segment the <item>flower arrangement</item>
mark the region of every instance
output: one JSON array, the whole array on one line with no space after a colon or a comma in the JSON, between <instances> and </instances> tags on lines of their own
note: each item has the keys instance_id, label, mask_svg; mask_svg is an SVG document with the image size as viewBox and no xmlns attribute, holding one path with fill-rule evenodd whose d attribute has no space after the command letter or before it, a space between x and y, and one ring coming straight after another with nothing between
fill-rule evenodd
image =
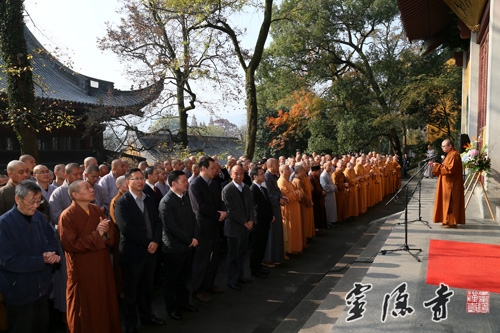
<instances>
[{"instance_id":1,"label":"flower arrangement","mask_svg":"<svg viewBox=\"0 0 500 333\"><path fill-rule=\"evenodd\" d=\"M479 172L484 172L488 173L491 168L491 161L487 153L487 145L485 145L480 149L477 148L478 144L482 141L480 136L478 140L473 136L473 143L468 143L465 147L465 152L461 154L463 166L469 170L474 173Z\"/></svg>"}]
</instances>

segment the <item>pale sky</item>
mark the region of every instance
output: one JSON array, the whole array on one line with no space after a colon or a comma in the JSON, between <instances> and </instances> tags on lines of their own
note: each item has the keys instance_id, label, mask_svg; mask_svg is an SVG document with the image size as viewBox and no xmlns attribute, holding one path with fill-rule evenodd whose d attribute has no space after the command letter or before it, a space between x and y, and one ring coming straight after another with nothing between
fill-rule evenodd
<instances>
[{"instance_id":1,"label":"pale sky","mask_svg":"<svg viewBox=\"0 0 500 333\"><path fill-rule=\"evenodd\" d=\"M62 62L66 64L70 63L73 69L82 74L115 83L115 88L128 91L133 83L129 81L123 71L116 55L108 51L100 51L97 46L97 39L106 35L105 22L118 22L119 16L116 11L121 3L117 0L25 0L25 8L29 16L24 20L39 41L50 51L56 53ZM226 110L222 110L218 116L225 118L239 126L245 124L246 113L243 101ZM249 45L254 44L261 21L258 14L254 14L245 16L248 21L247 26L250 32L253 27L256 32L247 36ZM198 121L208 121L210 115L197 107L195 114Z\"/></svg>"}]
</instances>

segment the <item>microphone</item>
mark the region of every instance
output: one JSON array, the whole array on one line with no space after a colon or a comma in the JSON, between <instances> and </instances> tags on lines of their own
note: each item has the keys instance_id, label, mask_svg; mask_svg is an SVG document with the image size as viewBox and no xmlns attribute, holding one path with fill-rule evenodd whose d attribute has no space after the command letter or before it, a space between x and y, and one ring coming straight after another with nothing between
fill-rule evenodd
<instances>
[{"instance_id":1,"label":"microphone","mask_svg":"<svg viewBox=\"0 0 500 333\"><path fill-rule=\"evenodd\" d=\"M435 155L433 156L432 156L422 160L421 162L427 162L433 160L434 160L438 157Z\"/></svg>"}]
</instances>

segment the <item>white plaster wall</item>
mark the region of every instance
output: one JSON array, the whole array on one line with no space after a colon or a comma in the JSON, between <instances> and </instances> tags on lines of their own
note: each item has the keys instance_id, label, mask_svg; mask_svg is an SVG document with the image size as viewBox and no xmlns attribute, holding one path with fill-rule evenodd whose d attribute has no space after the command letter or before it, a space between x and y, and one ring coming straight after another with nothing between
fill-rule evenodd
<instances>
[{"instance_id":1,"label":"white plaster wall","mask_svg":"<svg viewBox=\"0 0 500 333\"><path fill-rule=\"evenodd\" d=\"M487 177L486 186L488 195L493 206L497 206L499 203L500 193L500 122L500 0L490 0L490 20L488 72L487 112L486 125L486 134L485 141L488 146L488 152L492 160L492 173Z\"/></svg>"},{"instance_id":2,"label":"white plaster wall","mask_svg":"<svg viewBox=\"0 0 500 333\"><path fill-rule=\"evenodd\" d=\"M462 121L462 133L468 134L470 138L477 135L478 111L478 91L479 69L479 46L476 42L477 37L477 33L471 33L470 52L470 77L462 77L469 80L469 90L463 98Z\"/></svg>"}]
</instances>

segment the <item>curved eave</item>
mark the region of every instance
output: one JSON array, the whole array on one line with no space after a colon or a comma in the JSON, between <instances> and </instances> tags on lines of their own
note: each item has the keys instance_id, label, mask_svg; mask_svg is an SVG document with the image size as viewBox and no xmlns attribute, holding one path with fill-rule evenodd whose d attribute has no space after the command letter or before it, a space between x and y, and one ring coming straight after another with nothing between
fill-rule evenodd
<instances>
[{"instance_id":1,"label":"curved eave","mask_svg":"<svg viewBox=\"0 0 500 333\"><path fill-rule=\"evenodd\" d=\"M143 89L125 91L114 88L114 83L112 82L87 76L74 71L60 62L44 48L26 26L25 35L28 51L33 56L31 60L35 84L35 95L38 101L44 101L70 104L78 108L103 108L118 116L129 114L140 114L140 110L158 97L163 89L163 81L158 81ZM6 88L5 74L0 71L0 90ZM0 66L2 62L0 57Z\"/></svg>"},{"instance_id":2,"label":"curved eave","mask_svg":"<svg viewBox=\"0 0 500 333\"><path fill-rule=\"evenodd\" d=\"M37 97L37 100L49 102L50 103L55 102L68 104L75 109L94 109L101 110L108 113L110 118L116 118L131 114L139 116L143 115L141 109L157 99L163 90L164 86L163 80L161 80L145 88L131 91L123 91L116 89L114 89L107 94L102 94L95 97L95 102L81 102L72 100L47 97ZM130 100L134 100L136 103L126 103Z\"/></svg>"},{"instance_id":3,"label":"curved eave","mask_svg":"<svg viewBox=\"0 0 500 333\"><path fill-rule=\"evenodd\" d=\"M440 35L448 26L450 22L449 12L450 10L448 6L441 0L428 0L424 1L420 0L397 0L398 6L401 13L401 18L408 40L411 42L418 40L428 40L433 39Z\"/></svg>"}]
</instances>

